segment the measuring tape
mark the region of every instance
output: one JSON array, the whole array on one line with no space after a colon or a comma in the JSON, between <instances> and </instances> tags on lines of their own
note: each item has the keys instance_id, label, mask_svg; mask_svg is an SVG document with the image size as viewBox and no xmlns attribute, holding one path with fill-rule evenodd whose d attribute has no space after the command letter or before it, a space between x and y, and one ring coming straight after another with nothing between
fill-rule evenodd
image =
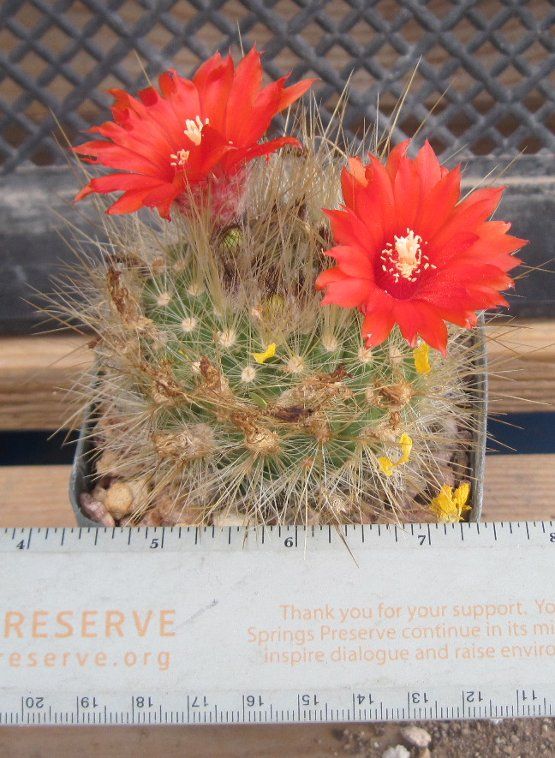
<instances>
[{"instance_id":1,"label":"measuring tape","mask_svg":"<svg viewBox=\"0 0 555 758\"><path fill-rule=\"evenodd\" d=\"M328 722L552 716L555 700L555 526L554 522L386 525L382 526L226 528L0 529L0 724L179 724Z\"/></svg>"}]
</instances>

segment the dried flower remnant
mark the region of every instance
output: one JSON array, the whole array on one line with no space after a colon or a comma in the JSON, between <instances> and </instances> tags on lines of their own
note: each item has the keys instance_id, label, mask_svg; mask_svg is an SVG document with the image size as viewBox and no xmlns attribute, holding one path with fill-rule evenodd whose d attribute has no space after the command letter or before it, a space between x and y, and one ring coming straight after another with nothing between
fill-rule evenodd
<instances>
[{"instance_id":1,"label":"dried flower remnant","mask_svg":"<svg viewBox=\"0 0 555 758\"><path fill-rule=\"evenodd\" d=\"M429 374L431 370L430 359L429 355L430 351L429 345L427 345L424 341L413 350L413 356L415 368L418 374Z\"/></svg>"},{"instance_id":2,"label":"dried flower remnant","mask_svg":"<svg viewBox=\"0 0 555 758\"><path fill-rule=\"evenodd\" d=\"M394 461L387 456L382 456L378 457L378 462L381 472L388 477L392 476L396 468L408 462L409 461L413 445L413 440L407 433L403 433L400 437L398 441L401 451L401 455L397 461Z\"/></svg>"},{"instance_id":3,"label":"dried flower remnant","mask_svg":"<svg viewBox=\"0 0 555 758\"><path fill-rule=\"evenodd\" d=\"M444 485L442 486L438 495L434 497L430 504L431 511L438 521L443 522L458 522L463 520L465 513L471 510L471 506L467 504L470 493L470 484L467 482L462 482L454 491L452 486Z\"/></svg>"},{"instance_id":4,"label":"dried flower remnant","mask_svg":"<svg viewBox=\"0 0 555 758\"><path fill-rule=\"evenodd\" d=\"M252 354L255 361L259 364L264 364L268 360L275 357L276 353L277 347L276 343L270 343L263 352L258 352Z\"/></svg>"}]
</instances>

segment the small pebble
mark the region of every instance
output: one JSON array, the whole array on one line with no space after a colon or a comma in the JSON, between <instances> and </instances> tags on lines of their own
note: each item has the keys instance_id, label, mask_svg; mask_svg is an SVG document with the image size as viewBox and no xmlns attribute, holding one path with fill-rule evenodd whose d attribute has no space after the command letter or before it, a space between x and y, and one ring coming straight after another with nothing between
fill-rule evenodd
<instances>
[{"instance_id":1,"label":"small pebble","mask_svg":"<svg viewBox=\"0 0 555 758\"><path fill-rule=\"evenodd\" d=\"M387 748L382 754L382 758L410 758L410 753L405 747L401 745L396 746Z\"/></svg>"},{"instance_id":2,"label":"small pebble","mask_svg":"<svg viewBox=\"0 0 555 758\"><path fill-rule=\"evenodd\" d=\"M426 730L420 727L412 725L409 725L401 729L401 736L411 745L420 748L427 748L431 741L431 736Z\"/></svg>"},{"instance_id":3,"label":"small pebble","mask_svg":"<svg viewBox=\"0 0 555 758\"><path fill-rule=\"evenodd\" d=\"M111 527L115 526L115 522L113 517L107 510L103 503L93 498L90 493L82 492L79 497L79 501L84 514L94 521L101 524L102 526Z\"/></svg>"},{"instance_id":4,"label":"small pebble","mask_svg":"<svg viewBox=\"0 0 555 758\"><path fill-rule=\"evenodd\" d=\"M212 522L215 527L245 527L250 523L246 514L241 514L236 511L232 510L225 513L221 513L214 515Z\"/></svg>"},{"instance_id":5,"label":"small pebble","mask_svg":"<svg viewBox=\"0 0 555 758\"><path fill-rule=\"evenodd\" d=\"M129 485L123 482L114 482L107 491L104 503L107 509L113 517L119 520L129 512L133 503L133 493Z\"/></svg>"}]
</instances>

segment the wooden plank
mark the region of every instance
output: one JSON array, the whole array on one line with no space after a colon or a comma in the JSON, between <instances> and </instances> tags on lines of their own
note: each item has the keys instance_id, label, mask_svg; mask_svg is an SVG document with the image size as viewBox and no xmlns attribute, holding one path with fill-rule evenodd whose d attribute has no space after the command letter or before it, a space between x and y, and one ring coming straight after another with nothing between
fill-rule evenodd
<instances>
[{"instance_id":1,"label":"wooden plank","mask_svg":"<svg viewBox=\"0 0 555 758\"><path fill-rule=\"evenodd\" d=\"M86 339L71 335L52 335L20 338L0 338L0 430L13 429L41 429L54 430L60 427L71 414L71 404L61 388L69 388L83 369L90 365L91 357L86 347Z\"/></svg>"},{"instance_id":2,"label":"wooden plank","mask_svg":"<svg viewBox=\"0 0 555 758\"><path fill-rule=\"evenodd\" d=\"M483 520L487 521L546 520L555 519L555 455L540 454L536 455L492 455L487 457L486 464L485 486Z\"/></svg>"},{"instance_id":3,"label":"wooden plank","mask_svg":"<svg viewBox=\"0 0 555 758\"><path fill-rule=\"evenodd\" d=\"M555 455L493 455L488 457L486 471L484 520L544 520L555 519ZM74 526L75 522L68 499L69 465L41 466L0 467L0 527L29 526Z\"/></svg>"},{"instance_id":4,"label":"wooden plank","mask_svg":"<svg viewBox=\"0 0 555 758\"><path fill-rule=\"evenodd\" d=\"M399 742L398 725L390 724L378 729L364 725L344 725L307 724L282 726L273 725L239 726L164 727L28 727L10 727L0 729L0 755L12 758L49 758L54 755L58 758L73 758L78 755L112 758L135 758L140 755L169 758L281 758L321 758L353 753L345 747L348 738L345 730L366 736L361 742L380 746L379 750L371 755L380 755L385 747Z\"/></svg>"},{"instance_id":5,"label":"wooden plank","mask_svg":"<svg viewBox=\"0 0 555 758\"><path fill-rule=\"evenodd\" d=\"M19 526L53 526L74 526L75 522L69 501L68 493L70 466L65 465L55 466L0 466L0 526L6 527Z\"/></svg>"},{"instance_id":6,"label":"wooden plank","mask_svg":"<svg viewBox=\"0 0 555 758\"><path fill-rule=\"evenodd\" d=\"M80 371L90 366L91 353L85 348L87 338L71 335L10 337L0 338L0 430L29 429L57 429L70 417L72 409L60 388L72 386ZM555 403L555 321L510 322L499 319L490 326L490 407L492 413L551 410Z\"/></svg>"},{"instance_id":7,"label":"wooden plank","mask_svg":"<svg viewBox=\"0 0 555 758\"><path fill-rule=\"evenodd\" d=\"M488 327L488 350L490 383L489 390L490 414L518 412L549 411L555 410L555 321L546 320L534 321L510 321L503 318L497 318Z\"/></svg>"}]
</instances>

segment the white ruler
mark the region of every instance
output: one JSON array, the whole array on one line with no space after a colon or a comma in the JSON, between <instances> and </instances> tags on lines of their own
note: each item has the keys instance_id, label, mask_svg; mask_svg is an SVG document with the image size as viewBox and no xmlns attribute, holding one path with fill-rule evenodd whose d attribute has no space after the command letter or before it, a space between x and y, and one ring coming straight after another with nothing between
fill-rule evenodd
<instances>
[{"instance_id":1,"label":"white ruler","mask_svg":"<svg viewBox=\"0 0 555 758\"><path fill-rule=\"evenodd\" d=\"M445 525L369 526L251 529L0 529L0 724L146 724L263 723L441 719L552 715L555 703L555 525L552 521Z\"/></svg>"}]
</instances>

